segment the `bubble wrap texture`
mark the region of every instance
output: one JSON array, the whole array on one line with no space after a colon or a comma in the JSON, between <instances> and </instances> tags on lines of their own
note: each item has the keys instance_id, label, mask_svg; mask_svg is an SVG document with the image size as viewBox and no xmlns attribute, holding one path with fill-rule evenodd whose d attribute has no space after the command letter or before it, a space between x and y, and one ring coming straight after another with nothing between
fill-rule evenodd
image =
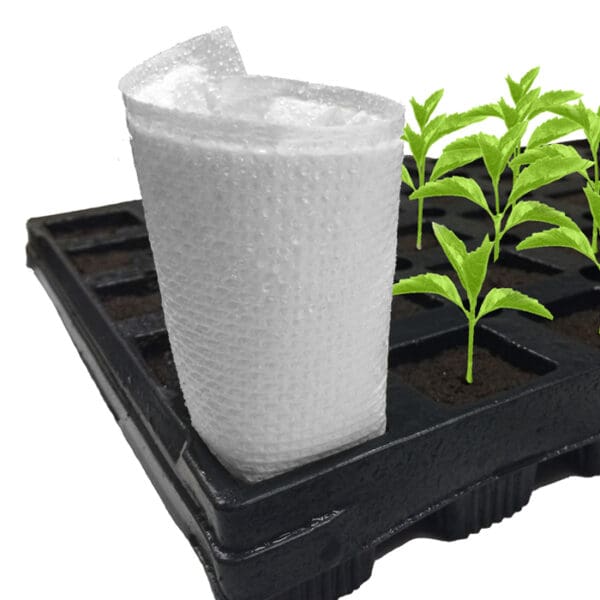
<instances>
[{"instance_id":1,"label":"bubble wrap texture","mask_svg":"<svg viewBox=\"0 0 600 600\"><path fill-rule=\"evenodd\" d=\"M357 92L288 81L294 94L334 97L344 105L378 114L382 118L365 126L302 130L262 129L257 137L254 123L234 123L225 133L210 122L193 121L175 111L158 116L125 95L134 156L173 354L192 423L209 448L233 474L253 483L382 434L385 430L387 360L391 294L395 258L402 147L400 136L403 123L403 108L387 100Z\"/></svg>"}]
</instances>

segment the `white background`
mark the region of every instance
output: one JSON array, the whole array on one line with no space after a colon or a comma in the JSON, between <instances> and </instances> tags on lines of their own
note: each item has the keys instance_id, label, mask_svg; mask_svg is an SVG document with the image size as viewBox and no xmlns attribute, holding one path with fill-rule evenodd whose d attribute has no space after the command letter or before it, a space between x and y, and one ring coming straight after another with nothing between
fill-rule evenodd
<instances>
[{"instance_id":1,"label":"white background","mask_svg":"<svg viewBox=\"0 0 600 600\"><path fill-rule=\"evenodd\" d=\"M2 264L2 388L0 420L1 491L0 498L0 597L10 599L211 598L210 590L199 562L167 513L116 426L45 293L24 264L25 218L131 199L139 196L117 84L119 77L141 60L182 40L225 24L231 26L249 72L296 78L360 88L406 102L412 94L421 99L439 87L447 88L442 107L449 112L494 99L504 92L503 76L509 72L518 75L540 63L542 86L580 89L593 106L600 104L600 82L597 47L600 6L596 0L584 2L435 2L431 1L297 2L200 2L29 2L22 0L3 7L0 35L2 69L1 118ZM377 562L373 578L352 596L358 600L410 598L597 598L600 480L571 479L536 492L529 507L512 519L466 541L450 544L425 540L414 541Z\"/></svg>"}]
</instances>

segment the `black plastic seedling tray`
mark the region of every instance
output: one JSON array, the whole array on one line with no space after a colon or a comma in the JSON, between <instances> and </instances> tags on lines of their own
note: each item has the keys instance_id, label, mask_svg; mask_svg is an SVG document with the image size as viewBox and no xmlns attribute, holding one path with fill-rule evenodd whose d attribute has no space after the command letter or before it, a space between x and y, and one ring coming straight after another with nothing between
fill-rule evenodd
<instances>
[{"instance_id":1,"label":"black plastic seedling tray","mask_svg":"<svg viewBox=\"0 0 600 600\"><path fill-rule=\"evenodd\" d=\"M552 250L517 254L508 243L495 276L500 285L520 281L519 289L533 294L555 311L557 320L550 324L509 312L485 319L477 330L478 353L485 353L505 369L504 389L480 390L477 401L448 403L423 387L412 377L464 343L466 326L457 310L429 297L395 297L392 310L387 432L377 439L253 486L236 480L213 457L191 427L171 355L141 203L137 201L30 220L27 260L48 292L114 416L167 507L201 559L217 598L231 600L333 600L356 589L370 577L375 559L418 535L454 541L510 516L527 504L532 490L571 474L600 475L600 344L597 333L600 308L600 277L573 253ZM398 278L445 264L439 249L432 245L418 254L413 249L415 212L413 203L403 201L400 213ZM465 202L441 199L427 201L426 219L442 221L473 242L479 242L488 224ZM563 207L584 226L590 226L580 180L573 176L541 191L547 201ZM484 181L480 164L466 170ZM450 390L462 372L447 379ZM587 328L577 325L585 317L592 320Z\"/></svg>"}]
</instances>

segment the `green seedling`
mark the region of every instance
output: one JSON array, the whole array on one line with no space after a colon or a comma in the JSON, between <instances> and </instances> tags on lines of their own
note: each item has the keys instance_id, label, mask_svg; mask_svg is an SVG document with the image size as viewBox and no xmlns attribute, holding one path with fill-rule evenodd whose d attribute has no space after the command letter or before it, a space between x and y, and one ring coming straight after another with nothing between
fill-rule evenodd
<instances>
[{"instance_id":1,"label":"green seedling","mask_svg":"<svg viewBox=\"0 0 600 600\"><path fill-rule=\"evenodd\" d=\"M589 145L593 162L593 177L589 177L586 172L587 188L591 187L596 194L600 194L600 160L598 155L600 146L600 108L595 112L580 102L574 105L567 105L555 107L553 111L560 116L541 125L537 130L541 130L538 136L540 143L547 143L545 138L555 136L556 132L583 130ZM594 253L598 253L598 238L600 230L600 222L592 208L589 195L586 193L593 217L592 246Z\"/></svg>"},{"instance_id":2,"label":"green seedling","mask_svg":"<svg viewBox=\"0 0 600 600\"><path fill-rule=\"evenodd\" d=\"M500 118L505 124L507 132L519 125L525 125L523 134L531 121L540 114L550 112L555 112L568 103L581 97L580 93L570 90L553 90L542 93L541 87L533 87L541 68L535 67L527 72L518 82L509 75L505 78L509 89L512 105L502 97L497 103L486 104L474 109L475 114ZM544 143L548 143L576 130L570 125L563 123L562 127L550 128L546 131L546 135L551 133L556 134ZM521 148L521 142L519 138L514 148L513 157L519 155ZM516 176L514 170L512 175Z\"/></svg>"},{"instance_id":3,"label":"green seedling","mask_svg":"<svg viewBox=\"0 0 600 600\"><path fill-rule=\"evenodd\" d=\"M542 231L537 232L529 236L517 245L517 250L523 250L539 248L558 247L571 249L586 257L600 270L600 261L598 255L598 248L595 249L582 230L575 223L571 221L572 223ZM589 183L584 190L588 200L595 222L600 222L600 194L594 191ZM598 332L600 336L600 328Z\"/></svg>"},{"instance_id":4,"label":"green seedling","mask_svg":"<svg viewBox=\"0 0 600 600\"><path fill-rule=\"evenodd\" d=\"M501 240L510 229L526 222L539 222L557 226L567 225L572 221L561 211L536 201L523 199L529 194L540 187L558 180L571 173L578 172L585 176L592 163L583 159L572 147L558 144L536 147L515 155L515 147L523 137L527 124L522 122L510 128L501 138L483 133L465 137L451 143L444 149L433 170L430 180L410 195L410 200L426 197L459 197L467 199L486 212L492 221L494 234L493 241L495 262L499 258ZM482 157L491 182L493 198L487 199L477 180L460 176L442 177L448 173L480 157ZM515 173L510 191L505 199L500 198L500 177L508 167Z\"/></svg>"},{"instance_id":5,"label":"green seedling","mask_svg":"<svg viewBox=\"0 0 600 600\"><path fill-rule=\"evenodd\" d=\"M487 274L489 260L494 244L487 235L478 249L469 252L462 241L449 229L434 222L432 230L456 274L461 285L466 293L466 303L461 297L455 284L448 276L432 273L421 274L401 280L393 286L393 295L422 293L438 295L455 304L464 314L468 322L467 365L465 379L470 385L473 381L473 361L475 330L476 325L482 317L501 309L511 309L527 312L549 319L553 318L552 314L537 300L510 288L492 288L478 307L478 299Z\"/></svg>"},{"instance_id":6,"label":"green seedling","mask_svg":"<svg viewBox=\"0 0 600 600\"><path fill-rule=\"evenodd\" d=\"M427 155L432 145L446 136L484 119L486 115L470 111L461 113L441 114L432 118L434 112L443 96L444 90L440 89L427 98L424 103L420 104L412 97L410 101L417 124L420 132L415 131L410 125L406 125L403 138L408 144L416 164L418 180L415 184L406 166L402 166L402 181L414 191L421 188L426 183L426 161ZM422 245L423 215L425 195L418 200L417 235L416 246L420 251Z\"/></svg>"}]
</instances>

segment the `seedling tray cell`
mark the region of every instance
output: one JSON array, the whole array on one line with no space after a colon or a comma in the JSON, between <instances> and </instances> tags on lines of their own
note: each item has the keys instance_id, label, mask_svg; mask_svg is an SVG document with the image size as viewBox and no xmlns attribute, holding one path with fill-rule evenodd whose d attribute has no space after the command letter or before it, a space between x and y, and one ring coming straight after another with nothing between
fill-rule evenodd
<instances>
[{"instance_id":1,"label":"seedling tray cell","mask_svg":"<svg viewBox=\"0 0 600 600\"><path fill-rule=\"evenodd\" d=\"M466 340L466 326L456 308L425 296L394 299L390 337L387 432L375 440L253 486L234 479L211 454L191 426L180 389L162 313L160 299L141 203L136 201L29 220L28 262L46 289L105 400L168 509L202 561L218 600L333 600L356 589L369 578L376 558L414 538L425 535L446 540L461 539L511 515L526 505L534 489L569 475L600 475L600 348L597 318L585 328L585 319L600 312L600 277L575 256L558 250L517 254L508 243L502 251L503 278L513 270L522 278L519 288L545 302L558 318L550 323L508 312L484 319L478 328L476 357L484 367L507 375L484 378L472 401L430 387L428 370L435 361L455 360ZM482 239L488 223L465 215L470 207L444 199L427 201L426 221L439 220L462 234L468 244ZM439 248L432 246L418 253L405 241L397 263L397 278L446 266ZM575 218L585 220L585 205L578 181L565 181L542 191L552 201L580 193L581 211ZM415 207L403 198L398 236L415 231ZM447 390L459 387L454 379L447 379ZM476 164L470 174L482 174Z\"/></svg>"}]
</instances>

